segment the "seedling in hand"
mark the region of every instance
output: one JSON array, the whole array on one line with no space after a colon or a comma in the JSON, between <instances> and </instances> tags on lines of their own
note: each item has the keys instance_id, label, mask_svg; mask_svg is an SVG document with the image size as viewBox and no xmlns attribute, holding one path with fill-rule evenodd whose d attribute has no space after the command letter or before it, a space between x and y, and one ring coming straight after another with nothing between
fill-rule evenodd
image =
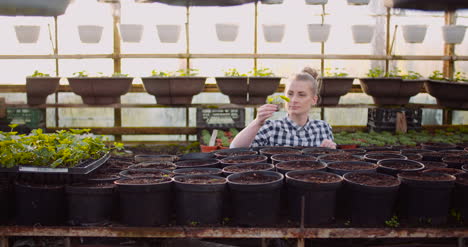
<instances>
[{"instance_id":1,"label":"seedling in hand","mask_svg":"<svg viewBox=\"0 0 468 247\"><path fill-rule=\"evenodd\" d=\"M278 106L277 110L278 112L280 108L284 102L290 102L290 99L287 97L283 95L278 95L274 96L268 96L267 101L268 104L274 104Z\"/></svg>"}]
</instances>

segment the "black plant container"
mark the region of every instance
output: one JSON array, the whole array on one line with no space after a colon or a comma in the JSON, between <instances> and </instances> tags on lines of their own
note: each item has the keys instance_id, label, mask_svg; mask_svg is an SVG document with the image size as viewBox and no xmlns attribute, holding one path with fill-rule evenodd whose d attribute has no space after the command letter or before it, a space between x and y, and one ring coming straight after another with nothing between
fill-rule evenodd
<instances>
[{"instance_id":1,"label":"black plant container","mask_svg":"<svg viewBox=\"0 0 468 247\"><path fill-rule=\"evenodd\" d=\"M181 169L177 169L173 171L174 176L178 176L197 175L206 175L221 176L223 173L221 169L219 168L183 168Z\"/></svg>"},{"instance_id":2,"label":"black plant container","mask_svg":"<svg viewBox=\"0 0 468 247\"><path fill-rule=\"evenodd\" d=\"M292 220L299 223L301 219L302 201L304 197L304 225L318 225L330 223L335 219L335 208L337 191L341 185L342 181L342 177L338 175L331 173L312 171L292 171L285 174L288 199L288 204L289 214Z\"/></svg>"},{"instance_id":3,"label":"black plant container","mask_svg":"<svg viewBox=\"0 0 468 247\"><path fill-rule=\"evenodd\" d=\"M255 163L251 164L245 164L233 165L224 167L222 171L225 176L228 176L232 174L244 172L253 171L275 171L275 167L273 164L267 163Z\"/></svg>"},{"instance_id":4,"label":"black plant container","mask_svg":"<svg viewBox=\"0 0 468 247\"><path fill-rule=\"evenodd\" d=\"M389 175L377 173L357 172L352 172L344 175L344 192L339 195L344 196L346 200L339 200L345 202L345 204L340 206L345 209L343 211L344 219L350 220L353 225L378 226L383 225L385 221L390 219L393 215L399 187L401 183L394 177Z\"/></svg>"},{"instance_id":5,"label":"black plant container","mask_svg":"<svg viewBox=\"0 0 468 247\"><path fill-rule=\"evenodd\" d=\"M451 200L451 192L454 187L456 178L452 175L434 172L403 172L398 174L398 178L401 182L401 187L399 209L401 218L407 218L410 223L415 224L420 224L424 225L428 224L435 225L446 224Z\"/></svg>"},{"instance_id":6,"label":"black plant container","mask_svg":"<svg viewBox=\"0 0 468 247\"><path fill-rule=\"evenodd\" d=\"M68 223L71 225L99 225L109 223L112 217L114 210L114 203L116 200L116 188L115 184L74 184L65 187L67 197L68 209Z\"/></svg>"},{"instance_id":7,"label":"black plant container","mask_svg":"<svg viewBox=\"0 0 468 247\"><path fill-rule=\"evenodd\" d=\"M394 176L397 176L398 173L403 172L415 171L419 171L424 169L424 165L422 163L415 161L411 160L397 159L387 159L383 160L379 160L377 163L378 166L377 169L378 172Z\"/></svg>"},{"instance_id":8,"label":"black plant container","mask_svg":"<svg viewBox=\"0 0 468 247\"><path fill-rule=\"evenodd\" d=\"M184 160L175 162L175 164L177 168L175 169L188 168L219 168L220 166L219 160L217 159L196 159L194 160Z\"/></svg>"},{"instance_id":9,"label":"black plant container","mask_svg":"<svg viewBox=\"0 0 468 247\"><path fill-rule=\"evenodd\" d=\"M1 201L0 205L0 225L4 225L8 223L9 219L10 212L9 207L9 203L7 202L10 202L9 197L9 188L8 184L6 180L4 182L1 178L0 181L0 203Z\"/></svg>"},{"instance_id":10,"label":"black plant container","mask_svg":"<svg viewBox=\"0 0 468 247\"><path fill-rule=\"evenodd\" d=\"M141 178L137 179L121 179L114 182L117 186L120 200L121 222L124 224L132 226L150 226L167 225L169 222L170 216L172 212L172 185L173 181L172 178ZM139 179L146 179L151 180L150 182L131 184L132 180L142 181Z\"/></svg>"},{"instance_id":11,"label":"black plant container","mask_svg":"<svg viewBox=\"0 0 468 247\"><path fill-rule=\"evenodd\" d=\"M345 174L351 172L376 172L377 166L376 164L368 162L360 161L339 161L335 162L332 162L327 164L327 171L343 176Z\"/></svg>"},{"instance_id":12,"label":"black plant container","mask_svg":"<svg viewBox=\"0 0 468 247\"><path fill-rule=\"evenodd\" d=\"M19 225L38 225L38 224L46 226L59 225L63 225L65 221L66 211L65 190L63 185L28 184L19 182L15 182L16 222Z\"/></svg>"},{"instance_id":13,"label":"black plant container","mask_svg":"<svg viewBox=\"0 0 468 247\"><path fill-rule=\"evenodd\" d=\"M230 192L233 211L233 222L238 225L245 226L272 226L277 222L280 211L280 194L283 183L284 176L280 173L269 171L255 171L253 172L249 172L233 174L227 177ZM264 182L245 182L245 180L250 177L262 178Z\"/></svg>"},{"instance_id":14,"label":"black plant container","mask_svg":"<svg viewBox=\"0 0 468 247\"><path fill-rule=\"evenodd\" d=\"M458 209L461 215L463 222L467 223L468 221L468 173L464 173L456 175L455 174L456 179L455 184L454 199L455 205L454 205L456 209Z\"/></svg>"},{"instance_id":15,"label":"black plant container","mask_svg":"<svg viewBox=\"0 0 468 247\"><path fill-rule=\"evenodd\" d=\"M199 225L205 225L209 224L213 225L220 224L222 220L223 202L226 185L226 178L218 176L206 175L190 175L188 176L178 176L174 178L176 197L176 204L175 202L177 224L184 225L190 225L194 226Z\"/></svg>"}]
</instances>

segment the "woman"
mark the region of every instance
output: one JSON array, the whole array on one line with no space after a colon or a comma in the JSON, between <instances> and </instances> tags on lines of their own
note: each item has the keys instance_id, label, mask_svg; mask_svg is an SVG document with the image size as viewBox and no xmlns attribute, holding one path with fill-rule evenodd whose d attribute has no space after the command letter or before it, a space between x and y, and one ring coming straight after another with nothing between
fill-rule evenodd
<instances>
[{"instance_id":1,"label":"woman","mask_svg":"<svg viewBox=\"0 0 468 247\"><path fill-rule=\"evenodd\" d=\"M291 100L286 104L287 116L279 120L266 120L270 117L278 110L278 106L273 104L267 104L263 105L257 109L257 117L235 137L231 144L231 148L238 147L279 146L316 146L332 148L336 148L336 144L333 141L333 136L331 128L326 121L309 119L309 110L316 104L318 99L317 92L317 72L313 69L309 67L305 67L302 72L294 75L289 81L286 86L285 91L286 96Z\"/></svg>"}]
</instances>

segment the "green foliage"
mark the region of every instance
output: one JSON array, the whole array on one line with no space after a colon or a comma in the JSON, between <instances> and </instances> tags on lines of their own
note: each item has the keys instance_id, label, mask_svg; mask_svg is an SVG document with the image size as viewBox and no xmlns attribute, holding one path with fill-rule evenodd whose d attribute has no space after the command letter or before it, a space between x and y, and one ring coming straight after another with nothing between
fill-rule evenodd
<instances>
[{"instance_id":1,"label":"green foliage","mask_svg":"<svg viewBox=\"0 0 468 247\"><path fill-rule=\"evenodd\" d=\"M333 72L331 68L325 68L325 77L344 77L348 76L348 73L344 72L344 68L335 68Z\"/></svg>"},{"instance_id":2,"label":"green foliage","mask_svg":"<svg viewBox=\"0 0 468 247\"><path fill-rule=\"evenodd\" d=\"M392 218L386 221L385 220L385 224L386 226L395 228L399 226L400 225L398 219L398 217L397 216L393 216Z\"/></svg>"},{"instance_id":3,"label":"green foliage","mask_svg":"<svg viewBox=\"0 0 468 247\"><path fill-rule=\"evenodd\" d=\"M196 76L198 75L198 71L200 70L196 69L187 69L189 70L183 69L181 69L176 71L176 76Z\"/></svg>"},{"instance_id":4,"label":"green foliage","mask_svg":"<svg viewBox=\"0 0 468 247\"><path fill-rule=\"evenodd\" d=\"M401 72L403 72L399 69L397 68L393 70L392 70L387 73L386 77L401 77Z\"/></svg>"},{"instance_id":5,"label":"green foliage","mask_svg":"<svg viewBox=\"0 0 468 247\"><path fill-rule=\"evenodd\" d=\"M226 71L224 71L224 76L239 77L244 77L248 76L248 75L244 73L240 73L236 68L231 68Z\"/></svg>"},{"instance_id":6,"label":"green foliage","mask_svg":"<svg viewBox=\"0 0 468 247\"><path fill-rule=\"evenodd\" d=\"M203 143L206 145L208 145L209 142L211 138L211 135L209 131L205 129L203 130L202 130L201 134Z\"/></svg>"},{"instance_id":7,"label":"green foliage","mask_svg":"<svg viewBox=\"0 0 468 247\"><path fill-rule=\"evenodd\" d=\"M276 76L270 68L258 68L253 70L248 72L248 73L250 76L263 77L269 77Z\"/></svg>"},{"instance_id":8,"label":"green foliage","mask_svg":"<svg viewBox=\"0 0 468 247\"><path fill-rule=\"evenodd\" d=\"M31 77L50 77L50 74L48 74L42 73L37 70L35 70L33 74L32 73Z\"/></svg>"},{"instance_id":9,"label":"green foliage","mask_svg":"<svg viewBox=\"0 0 468 247\"><path fill-rule=\"evenodd\" d=\"M73 73L73 76L80 77L87 77L89 76L88 72L83 70L84 71L81 71Z\"/></svg>"},{"instance_id":10,"label":"green foliage","mask_svg":"<svg viewBox=\"0 0 468 247\"><path fill-rule=\"evenodd\" d=\"M405 74L401 75L402 79L411 80L416 80L422 78L422 75L414 71L408 71L408 74Z\"/></svg>"},{"instance_id":11,"label":"green foliage","mask_svg":"<svg viewBox=\"0 0 468 247\"><path fill-rule=\"evenodd\" d=\"M114 73L110 76L115 77L127 77L130 75L128 74L124 74L117 72L115 73Z\"/></svg>"},{"instance_id":12,"label":"green foliage","mask_svg":"<svg viewBox=\"0 0 468 247\"><path fill-rule=\"evenodd\" d=\"M448 80L444 77L443 73L438 70L434 70L436 71L433 71L432 75L429 76L429 79L434 80Z\"/></svg>"},{"instance_id":13,"label":"green foliage","mask_svg":"<svg viewBox=\"0 0 468 247\"><path fill-rule=\"evenodd\" d=\"M215 146L224 147L228 147L232 141L233 139L239 132L237 129L233 128L230 129L226 131L220 130L218 130L215 142ZM211 138L211 132L205 129L201 131L201 136L202 142L204 145L208 145Z\"/></svg>"},{"instance_id":14,"label":"green foliage","mask_svg":"<svg viewBox=\"0 0 468 247\"><path fill-rule=\"evenodd\" d=\"M151 76L164 77L174 76L173 75L173 73L171 72L159 71L155 69L151 71Z\"/></svg>"},{"instance_id":15,"label":"green foliage","mask_svg":"<svg viewBox=\"0 0 468 247\"><path fill-rule=\"evenodd\" d=\"M453 80L459 82L467 82L468 80L468 78L467 78L465 73L463 72L458 71L454 73L454 77Z\"/></svg>"},{"instance_id":16,"label":"green foliage","mask_svg":"<svg viewBox=\"0 0 468 247\"><path fill-rule=\"evenodd\" d=\"M72 129L69 131L63 130L50 134L44 134L42 129L35 129L28 135L19 135L15 132L0 132L0 167L9 168L19 165L27 165L51 167L72 167L87 159L98 159L104 154L114 149L121 149L124 145L119 143L114 143L114 147L108 147L104 142L103 136L96 136L89 133L90 129L81 129L83 130Z\"/></svg>"},{"instance_id":17,"label":"green foliage","mask_svg":"<svg viewBox=\"0 0 468 247\"><path fill-rule=\"evenodd\" d=\"M375 67L377 68L370 69L368 73L366 75L367 77L374 78L383 77L385 73L384 74L384 70L379 67Z\"/></svg>"},{"instance_id":18,"label":"green foliage","mask_svg":"<svg viewBox=\"0 0 468 247\"><path fill-rule=\"evenodd\" d=\"M283 95L276 95L274 96L268 96L266 102L266 103L271 104L281 104L284 102L282 101L289 102L290 102L290 99L287 97Z\"/></svg>"}]
</instances>

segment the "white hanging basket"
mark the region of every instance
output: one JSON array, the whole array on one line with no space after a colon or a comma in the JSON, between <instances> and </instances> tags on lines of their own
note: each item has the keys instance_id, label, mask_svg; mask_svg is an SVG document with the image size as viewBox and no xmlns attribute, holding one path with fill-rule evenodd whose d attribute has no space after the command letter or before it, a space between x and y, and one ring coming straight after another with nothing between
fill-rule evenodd
<instances>
[{"instance_id":1,"label":"white hanging basket","mask_svg":"<svg viewBox=\"0 0 468 247\"><path fill-rule=\"evenodd\" d=\"M181 26L180 25L170 24L158 24L160 25L156 25L158 33L158 37L159 37L161 43L177 43L179 39L181 30Z\"/></svg>"},{"instance_id":2,"label":"white hanging basket","mask_svg":"<svg viewBox=\"0 0 468 247\"><path fill-rule=\"evenodd\" d=\"M142 24L120 24L119 26L121 38L123 42L136 43L140 42L142 37L143 31L144 28Z\"/></svg>"},{"instance_id":3,"label":"white hanging basket","mask_svg":"<svg viewBox=\"0 0 468 247\"><path fill-rule=\"evenodd\" d=\"M352 33L354 42L357 43L370 43L372 40L374 35L375 27L376 26L370 25L354 25L350 28L352 28Z\"/></svg>"},{"instance_id":4,"label":"white hanging basket","mask_svg":"<svg viewBox=\"0 0 468 247\"><path fill-rule=\"evenodd\" d=\"M263 27L263 31L264 37L266 42L277 42L275 43L281 42L284 36L285 30L285 24L263 24L262 27Z\"/></svg>"},{"instance_id":5,"label":"white hanging basket","mask_svg":"<svg viewBox=\"0 0 468 247\"><path fill-rule=\"evenodd\" d=\"M307 24L309 37L310 42L326 42L329 36L331 25L327 24Z\"/></svg>"},{"instance_id":6,"label":"white hanging basket","mask_svg":"<svg viewBox=\"0 0 468 247\"><path fill-rule=\"evenodd\" d=\"M403 36L404 38L407 43L421 43L424 41L427 29L427 25L404 25L402 26Z\"/></svg>"},{"instance_id":7,"label":"white hanging basket","mask_svg":"<svg viewBox=\"0 0 468 247\"><path fill-rule=\"evenodd\" d=\"M103 26L95 25L80 25L78 26L79 36L82 43L99 43L101 39L103 30Z\"/></svg>"},{"instance_id":8,"label":"white hanging basket","mask_svg":"<svg viewBox=\"0 0 468 247\"><path fill-rule=\"evenodd\" d=\"M40 31L40 26L34 25L17 25L13 28L15 28L16 36L19 43L37 43Z\"/></svg>"},{"instance_id":9,"label":"white hanging basket","mask_svg":"<svg viewBox=\"0 0 468 247\"><path fill-rule=\"evenodd\" d=\"M458 44L462 43L465 35L466 27L467 26L459 25L447 25L442 27L443 36L445 43L452 44Z\"/></svg>"},{"instance_id":10,"label":"white hanging basket","mask_svg":"<svg viewBox=\"0 0 468 247\"><path fill-rule=\"evenodd\" d=\"M305 0L305 3L309 5L323 5L328 3L328 0Z\"/></svg>"},{"instance_id":11,"label":"white hanging basket","mask_svg":"<svg viewBox=\"0 0 468 247\"><path fill-rule=\"evenodd\" d=\"M365 5L369 4L370 0L347 0L347 3L350 5Z\"/></svg>"},{"instance_id":12,"label":"white hanging basket","mask_svg":"<svg viewBox=\"0 0 468 247\"><path fill-rule=\"evenodd\" d=\"M216 25L215 23L216 32L218 39L218 40L222 41L231 42L236 40L238 33L239 29L239 25L238 24L230 23L217 23Z\"/></svg>"},{"instance_id":13,"label":"white hanging basket","mask_svg":"<svg viewBox=\"0 0 468 247\"><path fill-rule=\"evenodd\" d=\"M264 4L282 4L283 2L283 0L261 0L261 3Z\"/></svg>"}]
</instances>

